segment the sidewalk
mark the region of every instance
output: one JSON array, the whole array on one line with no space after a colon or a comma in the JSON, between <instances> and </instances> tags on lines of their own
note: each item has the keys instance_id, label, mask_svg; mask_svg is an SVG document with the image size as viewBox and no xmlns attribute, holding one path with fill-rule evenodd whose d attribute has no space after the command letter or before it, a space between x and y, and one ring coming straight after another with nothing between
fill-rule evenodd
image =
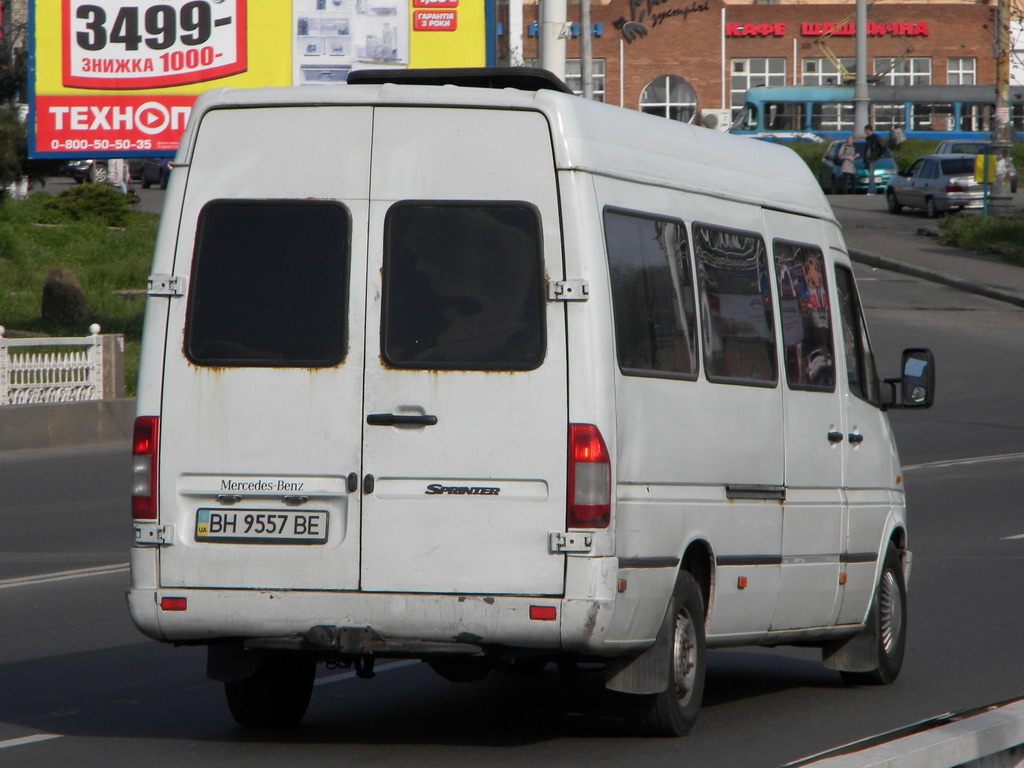
<instances>
[{"instance_id":1,"label":"sidewalk","mask_svg":"<svg viewBox=\"0 0 1024 768\"><path fill-rule=\"evenodd\" d=\"M852 259L863 264L914 276L951 286L955 288L1024 307L1024 268L1002 262L998 257L977 254L940 244L936 238L917 233L921 231L937 234L939 222L913 213L891 214L886 210L884 196L830 196L829 200L843 228L843 233Z\"/></svg>"}]
</instances>

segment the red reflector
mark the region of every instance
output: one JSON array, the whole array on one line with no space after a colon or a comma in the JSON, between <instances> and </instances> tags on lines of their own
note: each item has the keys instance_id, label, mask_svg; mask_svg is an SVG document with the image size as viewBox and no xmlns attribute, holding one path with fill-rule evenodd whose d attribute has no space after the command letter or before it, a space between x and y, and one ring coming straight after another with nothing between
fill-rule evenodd
<instances>
[{"instance_id":1,"label":"red reflector","mask_svg":"<svg viewBox=\"0 0 1024 768\"><path fill-rule=\"evenodd\" d=\"M131 505L133 519L142 519L153 520L157 518L157 507L156 503L157 487L156 476L157 472L158 418L150 415L136 418L134 425L132 444L132 496Z\"/></svg>"},{"instance_id":2,"label":"red reflector","mask_svg":"<svg viewBox=\"0 0 1024 768\"><path fill-rule=\"evenodd\" d=\"M545 606L531 605L529 610L530 620L547 621L552 621L557 618L556 606Z\"/></svg>"},{"instance_id":3,"label":"red reflector","mask_svg":"<svg viewBox=\"0 0 1024 768\"><path fill-rule=\"evenodd\" d=\"M169 612L174 611L187 611L187 598L181 597L162 597L160 604L161 610Z\"/></svg>"}]
</instances>

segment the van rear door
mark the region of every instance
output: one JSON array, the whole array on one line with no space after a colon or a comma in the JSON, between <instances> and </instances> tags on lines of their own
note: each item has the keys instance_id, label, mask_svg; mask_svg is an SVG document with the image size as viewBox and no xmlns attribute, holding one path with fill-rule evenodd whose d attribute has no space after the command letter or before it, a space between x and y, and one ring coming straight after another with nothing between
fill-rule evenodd
<instances>
[{"instance_id":1,"label":"van rear door","mask_svg":"<svg viewBox=\"0 0 1024 768\"><path fill-rule=\"evenodd\" d=\"M560 224L549 128L540 113L428 108L303 106L212 110L202 120L186 185L175 275L188 275L186 297L169 301L159 475L161 524L173 527L174 544L161 550L162 586L558 595L563 592L564 556L548 552L548 533L564 528L567 451L567 378L563 304L546 302L545 283L562 277ZM276 166L256 149L280 147L287 137L288 163Z\"/></svg>"},{"instance_id":2,"label":"van rear door","mask_svg":"<svg viewBox=\"0 0 1024 768\"><path fill-rule=\"evenodd\" d=\"M357 589L359 577L359 504L347 481L360 473L367 196L370 158L367 151L344 151L331 136L351 147L370 147L372 110L367 107L216 109L203 116L188 173L178 234L175 274L187 277L186 296L169 300L169 332L165 347L159 482L161 524L173 530L173 545L161 549L162 586L294 589ZM288 136L286 164L273 159Z\"/></svg>"},{"instance_id":3,"label":"van rear door","mask_svg":"<svg viewBox=\"0 0 1024 768\"><path fill-rule=\"evenodd\" d=\"M548 552L548 533L565 527L567 396L564 308L545 299L545 281L562 277L562 261L558 203L549 125L540 113L436 108L377 108L374 123L365 361L364 480L372 480L372 491L364 485L362 528L362 589L374 591L556 595L563 592L564 557Z\"/></svg>"}]
</instances>

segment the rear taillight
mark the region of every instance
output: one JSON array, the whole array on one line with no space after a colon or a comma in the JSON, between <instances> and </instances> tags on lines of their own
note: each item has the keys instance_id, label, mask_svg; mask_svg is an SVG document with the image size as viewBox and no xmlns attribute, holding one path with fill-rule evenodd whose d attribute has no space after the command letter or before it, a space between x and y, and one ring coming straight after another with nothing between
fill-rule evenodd
<instances>
[{"instance_id":1,"label":"rear taillight","mask_svg":"<svg viewBox=\"0 0 1024 768\"><path fill-rule=\"evenodd\" d=\"M135 419L132 443L132 518L138 520L157 519L157 486L156 473L157 469L158 417L145 416Z\"/></svg>"},{"instance_id":2,"label":"rear taillight","mask_svg":"<svg viewBox=\"0 0 1024 768\"><path fill-rule=\"evenodd\" d=\"M949 193L958 193L966 191L960 184L949 182L951 183L947 183L946 192Z\"/></svg>"},{"instance_id":3,"label":"rear taillight","mask_svg":"<svg viewBox=\"0 0 1024 768\"><path fill-rule=\"evenodd\" d=\"M570 424L569 440L568 490L567 497L567 528L606 528L610 521L611 469L609 452L597 427L589 424Z\"/></svg>"}]
</instances>

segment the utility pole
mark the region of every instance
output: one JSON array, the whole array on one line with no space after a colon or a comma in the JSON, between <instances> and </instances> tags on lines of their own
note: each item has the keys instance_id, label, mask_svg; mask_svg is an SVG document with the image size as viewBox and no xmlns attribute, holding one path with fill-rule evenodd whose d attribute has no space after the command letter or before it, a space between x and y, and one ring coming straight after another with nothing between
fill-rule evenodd
<instances>
[{"instance_id":1,"label":"utility pole","mask_svg":"<svg viewBox=\"0 0 1024 768\"><path fill-rule=\"evenodd\" d=\"M523 52L523 0L508 0L508 65L512 67L520 67L524 65Z\"/></svg>"},{"instance_id":2,"label":"utility pole","mask_svg":"<svg viewBox=\"0 0 1024 768\"><path fill-rule=\"evenodd\" d=\"M581 68L582 96L586 99L593 99L593 67L591 25L591 15L590 0L580 0L580 24Z\"/></svg>"},{"instance_id":3,"label":"utility pole","mask_svg":"<svg viewBox=\"0 0 1024 768\"><path fill-rule=\"evenodd\" d=\"M866 32L867 18L867 0L856 0L855 44L856 48L856 63L854 101L854 127L853 134L855 138L860 139L865 137L864 128L869 121L868 116L869 97L867 82L867 36Z\"/></svg>"},{"instance_id":4,"label":"utility pole","mask_svg":"<svg viewBox=\"0 0 1024 768\"><path fill-rule=\"evenodd\" d=\"M1012 162L1011 153L1009 84L1010 78L1010 29L1011 15L1010 0L999 0L997 7L996 40L996 82L995 87L996 105L992 136L993 154L996 164L996 173L988 209L994 216L1010 216L1013 212L1012 198L1008 176L1008 164Z\"/></svg>"},{"instance_id":5,"label":"utility pole","mask_svg":"<svg viewBox=\"0 0 1024 768\"><path fill-rule=\"evenodd\" d=\"M541 67L548 70L564 81L566 76L565 58L566 54L567 0L541 0L540 9L540 41Z\"/></svg>"}]
</instances>

